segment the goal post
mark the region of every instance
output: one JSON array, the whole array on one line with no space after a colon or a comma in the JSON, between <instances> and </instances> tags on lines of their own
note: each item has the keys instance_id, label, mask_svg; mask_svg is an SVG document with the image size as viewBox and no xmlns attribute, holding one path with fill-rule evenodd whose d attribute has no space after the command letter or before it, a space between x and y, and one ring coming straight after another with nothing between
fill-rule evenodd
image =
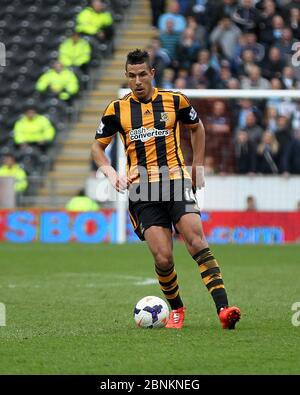
<instances>
[{"instance_id":1,"label":"goal post","mask_svg":"<svg viewBox=\"0 0 300 395\"><path fill-rule=\"evenodd\" d=\"M292 99L296 100L300 99L300 90L245 90L239 89L229 90L211 89L184 89L179 91L190 99L199 99L203 100L208 99L225 99L223 100L236 99L262 100L275 99ZM127 217L128 199L128 193L122 195L118 194L119 196L116 203L117 219L117 243L122 243L126 242ZM117 140L117 171L121 174L125 174L126 160L123 145L119 137ZM131 91L128 89L120 89L118 93L119 98L123 97ZM203 206L203 190L198 197L201 202L200 205ZM179 90L173 89L174 93ZM205 204L203 209L206 209ZM230 174L231 177L235 175Z\"/></svg>"}]
</instances>

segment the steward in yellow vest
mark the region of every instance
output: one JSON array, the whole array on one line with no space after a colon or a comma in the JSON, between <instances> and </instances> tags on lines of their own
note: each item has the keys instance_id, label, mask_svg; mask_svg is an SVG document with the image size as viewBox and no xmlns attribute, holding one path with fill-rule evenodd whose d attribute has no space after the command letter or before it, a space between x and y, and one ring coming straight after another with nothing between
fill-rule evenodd
<instances>
[{"instance_id":1,"label":"steward in yellow vest","mask_svg":"<svg viewBox=\"0 0 300 395\"><path fill-rule=\"evenodd\" d=\"M92 35L104 40L111 38L113 30L113 18L110 12L106 10L106 5L103 1L99 0L92 0L91 6L84 9L78 14L76 21L76 31L83 34Z\"/></svg>"},{"instance_id":2,"label":"steward in yellow vest","mask_svg":"<svg viewBox=\"0 0 300 395\"><path fill-rule=\"evenodd\" d=\"M36 89L41 93L50 92L54 94L61 100L67 101L71 99L79 90L79 83L76 75L73 71L65 67L58 61L54 63L52 68L40 76L38 80L36 85Z\"/></svg>"},{"instance_id":3,"label":"steward in yellow vest","mask_svg":"<svg viewBox=\"0 0 300 395\"><path fill-rule=\"evenodd\" d=\"M13 129L14 135L14 141L16 145L30 144L34 144L43 145L48 144L52 142L55 136L55 128L47 117L36 113L35 108L28 108L25 113L15 124Z\"/></svg>"},{"instance_id":4,"label":"steward in yellow vest","mask_svg":"<svg viewBox=\"0 0 300 395\"><path fill-rule=\"evenodd\" d=\"M86 197L85 193L83 189L78 192L78 195L70 199L65 208L69 211L83 212L92 211L97 211L101 208L100 207L97 203L87 196Z\"/></svg>"},{"instance_id":5,"label":"steward in yellow vest","mask_svg":"<svg viewBox=\"0 0 300 395\"><path fill-rule=\"evenodd\" d=\"M0 168L0 177L13 177L15 180L14 188L16 193L23 193L26 189L28 185L27 177L26 173L22 168L16 161L14 156L11 154L7 154L4 158L4 162L2 166Z\"/></svg>"},{"instance_id":6,"label":"steward in yellow vest","mask_svg":"<svg viewBox=\"0 0 300 395\"><path fill-rule=\"evenodd\" d=\"M71 37L63 41L59 47L59 60L62 65L66 67L69 67L73 66L81 68L84 65L90 62L91 58L91 47L88 41L82 38L79 33L75 31L72 33Z\"/></svg>"}]
</instances>

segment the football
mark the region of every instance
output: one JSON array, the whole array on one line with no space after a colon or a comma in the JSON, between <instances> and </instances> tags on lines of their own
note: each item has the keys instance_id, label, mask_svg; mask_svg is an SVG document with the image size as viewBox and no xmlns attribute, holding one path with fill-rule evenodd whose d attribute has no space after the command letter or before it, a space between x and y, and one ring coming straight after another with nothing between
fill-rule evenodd
<instances>
[{"instance_id":1,"label":"football","mask_svg":"<svg viewBox=\"0 0 300 395\"><path fill-rule=\"evenodd\" d=\"M134 318L137 325L142 328L160 328L165 326L168 321L169 317L169 310L168 306L166 302L160 298L155 296L147 296L138 301L134 309Z\"/></svg>"}]
</instances>

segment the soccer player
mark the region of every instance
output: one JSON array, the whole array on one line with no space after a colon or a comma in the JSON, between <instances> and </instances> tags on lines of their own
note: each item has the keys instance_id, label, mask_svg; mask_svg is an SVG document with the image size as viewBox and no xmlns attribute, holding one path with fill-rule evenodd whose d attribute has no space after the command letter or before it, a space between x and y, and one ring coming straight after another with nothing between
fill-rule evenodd
<instances>
[{"instance_id":1,"label":"soccer player","mask_svg":"<svg viewBox=\"0 0 300 395\"><path fill-rule=\"evenodd\" d=\"M165 327L181 329L184 321L185 309L179 291L172 250L172 225L182 235L188 251L198 265L202 279L214 301L221 324L223 329L233 329L241 314L238 307L229 307L227 296L219 266L207 243L203 232L199 209L196 203L194 190L204 186L204 157L205 135L204 128L195 110L185 96L179 92L164 91L152 87L155 70L151 67L148 52L137 49L128 54L125 69L131 93L121 99L111 102L105 110L92 147L92 156L98 166L119 193L129 188L129 212L132 223L139 238L146 241L155 261L155 270L162 290L171 308L170 319ZM110 164L104 151L116 133L119 133L125 149L127 158L127 176L120 176ZM190 131L193 154L192 177L188 172L185 166L180 146L180 122Z\"/></svg>"}]
</instances>

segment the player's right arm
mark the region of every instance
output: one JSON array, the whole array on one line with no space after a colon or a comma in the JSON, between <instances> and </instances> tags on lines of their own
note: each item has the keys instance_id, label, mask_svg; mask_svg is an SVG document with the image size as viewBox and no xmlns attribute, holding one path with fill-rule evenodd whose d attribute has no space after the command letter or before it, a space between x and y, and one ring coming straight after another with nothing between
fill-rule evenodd
<instances>
[{"instance_id":1,"label":"player's right arm","mask_svg":"<svg viewBox=\"0 0 300 395\"><path fill-rule=\"evenodd\" d=\"M92 157L95 162L104 175L107 177L115 189L119 192L123 191L127 188L130 183L129 179L125 176L120 176L112 166L111 167L110 161L105 152L106 147L110 144L115 135L120 129L121 126L119 121L115 114L114 106L112 102L105 111L99 126L96 132L95 140L92 145L92 149L91 151Z\"/></svg>"}]
</instances>

